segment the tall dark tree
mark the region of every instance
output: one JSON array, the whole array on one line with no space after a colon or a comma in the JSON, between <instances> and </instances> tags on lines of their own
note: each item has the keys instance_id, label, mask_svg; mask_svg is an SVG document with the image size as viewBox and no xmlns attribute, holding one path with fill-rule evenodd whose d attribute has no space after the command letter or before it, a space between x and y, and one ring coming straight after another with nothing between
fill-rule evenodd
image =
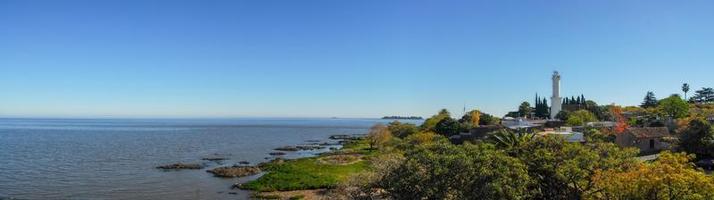
<instances>
[{"instance_id":1,"label":"tall dark tree","mask_svg":"<svg viewBox=\"0 0 714 200\"><path fill-rule=\"evenodd\" d=\"M542 114L543 114L542 118L548 118L550 115L550 110L548 104L548 102L546 98L543 98L542 105L543 109L544 109Z\"/></svg>"},{"instance_id":2,"label":"tall dark tree","mask_svg":"<svg viewBox=\"0 0 714 200\"><path fill-rule=\"evenodd\" d=\"M579 98L575 100L576 104L581 105L582 105L582 101L580 100L580 96L577 97Z\"/></svg>"},{"instance_id":3,"label":"tall dark tree","mask_svg":"<svg viewBox=\"0 0 714 200\"><path fill-rule=\"evenodd\" d=\"M546 98L539 99L541 98L536 94L536 101L535 108L534 113L535 111L535 116L539 118L548 118L549 116L549 109L548 104Z\"/></svg>"},{"instance_id":4,"label":"tall dark tree","mask_svg":"<svg viewBox=\"0 0 714 200\"><path fill-rule=\"evenodd\" d=\"M540 99L537 93L536 92L535 101L535 111L534 109L535 115L536 117L540 117L541 115L541 104Z\"/></svg>"},{"instance_id":5,"label":"tall dark tree","mask_svg":"<svg viewBox=\"0 0 714 200\"><path fill-rule=\"evenodd\" d=\"M656 98L654 93L652 91L648 91L640 107L645 108L652 108L657 106L658 104L658 102Z\"/></svg>"},{"instance_id":6,"label":"tall dark tree","mask_svg":"<svg viewBox=\"0 0 714 200\"><path fill-rule=\"evenodd\" d=\"M690 90L690 87L688 83L684 83L682 86L682 90L684 93L684 97L686 101L687 98L687 94Z\"/></svg>"},{"instance_id":7,"label":"tall dark tree","mask_svg":"<svg viewBox=\"0 0 714 200\"><path fill-rule=\"evenodd\" d=\"M692 101L699 104L712 103L714 103L714 89L712 88L703 88L700 90L695 91L695 95L692 97L691 101Z\"/></svg>"}]
</instances>

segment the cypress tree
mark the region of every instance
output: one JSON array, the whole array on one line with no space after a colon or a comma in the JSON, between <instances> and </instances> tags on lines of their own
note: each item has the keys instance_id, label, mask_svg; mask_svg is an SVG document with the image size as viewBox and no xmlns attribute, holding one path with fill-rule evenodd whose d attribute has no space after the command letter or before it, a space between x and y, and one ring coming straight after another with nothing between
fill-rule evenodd
<instances>
[{"instance_id":1,"label":"cypress tree","mask_svg":"<svg viewBox=\"0 0 714 200\"><path fill-rule=\"evenodd\" d=\"M580 96L578 96L576 101L578 105L582 105L582 102Z\"/></svg>"},{"instance_id":2,"label":"cypress tree","mask_svg":"<svg viewBox=\"0 0 714 200\"><path fill-rule=\"evenodd\" d=\"M549 109L548 103L546 98L543 98L542 105L543 103L543 111L544 109L543 113L544 117L545 118L549 117L550 114L548 113L550 112Z\"/></svg>"}]
</instances>

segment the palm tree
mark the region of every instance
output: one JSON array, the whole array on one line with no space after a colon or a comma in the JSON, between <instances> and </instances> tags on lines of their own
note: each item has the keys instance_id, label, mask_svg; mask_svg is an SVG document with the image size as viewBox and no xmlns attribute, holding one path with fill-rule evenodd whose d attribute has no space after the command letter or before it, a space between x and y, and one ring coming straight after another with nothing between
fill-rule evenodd
<instances>
[{"instance_id":1,"label":"palm tree","mask_svg":"<svg viewBox=\"0 0 714 200\"><path fill-rule=\"evenodd\" d=\"M685 96L685 100L687 100L687 94L690 89L690 87L688 83L684 83L682 86L682 91L684 92Z\"/></svg>"},{"instance_id":2,"label":"palm tree","mask_svg":"<svg viewBox=\"0 0 714 200\"><path fill-rule=\"evenodd\" d=\"M526 143L534 138L535 134L531 132L528 132L524 130L520 130L515 132L508 130L500 130L495 132L491 136L491 141L496 144L497 147L503 148L508 150L519 146Z\"/></svg>"}]
</instances>

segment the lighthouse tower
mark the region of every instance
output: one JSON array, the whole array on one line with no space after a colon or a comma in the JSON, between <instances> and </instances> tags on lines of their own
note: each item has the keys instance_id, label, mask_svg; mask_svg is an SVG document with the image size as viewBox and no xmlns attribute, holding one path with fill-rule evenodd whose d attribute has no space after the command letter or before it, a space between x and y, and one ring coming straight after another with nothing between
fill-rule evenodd
<instances>
[{"instance_id":1,"label":"lighthouse tower","mask_svg":"<svg viewBox=\"0 0 714 200\"><path fill-rule=\"evenodd\" d=\"M558 71L553 72L552 81L552 87L553 93L551 99L551 103L550 118L555 120L555 116L561 111L562 107L562 99L560 96L560 81L561 77Z\"/></svg>"}]
</instances>

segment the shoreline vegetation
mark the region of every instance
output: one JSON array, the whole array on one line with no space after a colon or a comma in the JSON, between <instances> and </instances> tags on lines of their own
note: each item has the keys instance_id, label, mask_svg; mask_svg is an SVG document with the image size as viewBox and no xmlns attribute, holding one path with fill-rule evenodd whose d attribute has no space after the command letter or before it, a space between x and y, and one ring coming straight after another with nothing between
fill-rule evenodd
<instances>
[{"instance_id":1,"label":"shoreline vegetation","mask_svg":"<svg viewBox=\"0 0 714 200\"><path fill-rule=\"evenodd\" d=\"M265 169L266 175L236 187L252 190L254 199L584 199L588 200L611 199L651 199L660 200L683 199L714 199L714 176L694 164L710 160L714 155L714 129L709 122L714 114L714 104L686 103L675 95L654 103L650 102L646 109L635 107L622 107L614 105L599 106L590 100L586 106L561 115L564 126L578 126L584 133L584 140L573 142L560 135L538 135L533 128L510 129L500 125L500 119L476 110L467 113L460 119L452 119L449 111L443 110L418 125L395 121L386 125L378 124L371 128L367 136L345 141L342 149L312 157L286 161L279 164L268 164ZM614 138L631 127L668 127L672 136L663 141L671 144L668 149L657 152L653 160L641 160L641 149L617 145ZM484 136L457 143L451 141L452 136L462 136L465 130L478 130L482 127L490 131ZM613 127L588 127L583 124L592 121L612 121ZM337 139L349 137L343 135L331 137ZM676 115L672 114L674 104Z\"/></svg>"},{"instance_id":2,"label":"shoreline vegetation","mask_svg":"<svg viewBox=\"0 0 714 200\"><path fill-rule=\"evenodd\" d=\"M260 167L266 171L264 175L255 180L242 184L237 184L233 186L236 188L254 191L252 198L259 199L333 199L329 191L336 188L342 183L348 180L352 175L365 172L369 169L370 165L368 160L369 156L375 155L376 151L370 149L367 139L361 136L334 135L330 138L340 138L343 147L339 149L317 155L318 156L302 158L291 160L280 160L280 162L268 162Z\"/></svg>"},{"instance_id":3,"label":"shoreline vegetation","mask_svg":"<svg viewBox=\"0 0 714 200\"><path fill-rule=\"evenodd\" d=\"M453 119L448 111L444 109L427 119L420 125L405 123L396 120L388 124L376 124L364 135L333 135L328 138L336 141L341 147L310 157L285 160L276 155L274 160L254 166L237 166L215 169L214 173L221 170L228 171L223 177L236 177L260 174L256 179L243 183L233 184L232 189L251 190L251 198L258 199L516 199L581 199L588 200L611 199L651 199L660 200L683 199L714 199L714 177L695 163L710 162L714 155L714 129L710 123L714 120L714 91L710 103L685 102L676 94L656 102L650 93L642 107L623 107L615 105L600 106L589 100L576 110L563 112L556 126L575 127L583 131L583 140L571 141L559 134L543 135L536 132L553 128L510 128L503 126L500 118L475 110L467 113L460 119ZM619 145L615 142L616 138L632 127L642 128L665 127L671 135L661 140L671 145L666 149L656 152L652 159L642 160L640 148ZM277 153L308 150L330 144L316 142L306 145L276 147ZM452 140L476 130L486 130L485 135L458 142ZM588 126L584 124L592 122L611 122L612 127ZM521 119L528 120L529 108L521 105Z\"/></svg>"}]
</instances>

